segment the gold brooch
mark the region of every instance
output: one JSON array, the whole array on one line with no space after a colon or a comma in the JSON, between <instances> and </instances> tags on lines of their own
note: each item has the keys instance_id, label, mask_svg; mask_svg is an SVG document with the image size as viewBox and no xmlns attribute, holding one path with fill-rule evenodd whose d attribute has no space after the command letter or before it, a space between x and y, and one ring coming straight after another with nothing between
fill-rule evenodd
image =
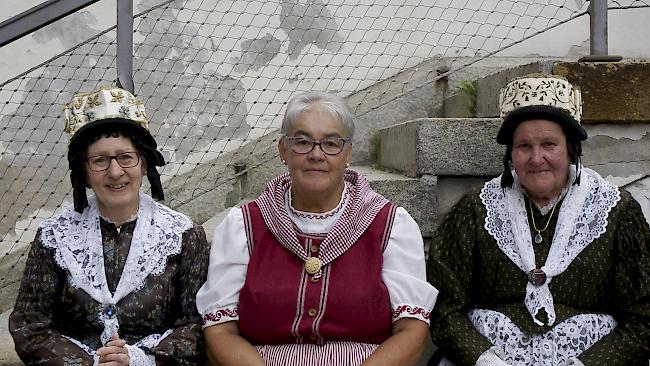
<instances>
[{"instance_id":1,"label":"gold brooch","mask_svg":"<svg viewBox=\"0 0 650 366\"><path fill-rule=\"evenodd\" d=\"M310 257L305 263L304 268L305 266L305 270L308 274L313 275L319 272L321 269L322 264L320 260L316 257Z\"/></svg>"}]
</instances>

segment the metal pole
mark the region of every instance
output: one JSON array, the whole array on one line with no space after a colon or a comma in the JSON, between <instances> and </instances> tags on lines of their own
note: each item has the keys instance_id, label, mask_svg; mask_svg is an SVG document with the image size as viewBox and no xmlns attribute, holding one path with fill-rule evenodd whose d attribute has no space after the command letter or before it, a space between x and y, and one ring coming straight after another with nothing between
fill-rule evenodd
<instances>
[{"instance_id":1,"label":"metal pole","mask_svg":"<svg viewBox=\"0 0 650 366\"><path fill-rule=\"evenodd\" d=\"M117 0L117 48L117 86L134 93L133 70L133 7L132 0Z\"/></svg>"},{"instance_id":2,"label":"metal pole","mask_svg":"<svg viewBox=\"0 0 650 366\"><path fill-rule=\"evenodd\" d=\"M608 8L607 0L590 0L589 8L590 22L590 55L580 58L579 61L584 62L616 62L621 60L622 56L612 55L608 55L608 26L607 24Z\"/></svg>"},{"instance_id":3,"label":"metal pole","mask_svg":"<svg viewBox=\"0 0 650 366\"><path fill-rule=\"evenodd\" d=\"M607 15L608 9L607 0L590 0L589 12L590 16L590 54L593 56L604 56L608 55L608 38Z\"/></svg>"},{"instance_id":4,"label":"metal pole","mask_svg":"<svg viewBox=\"0 0 650 366\"><path fill-rule=\"evenodd\" d=\"M99 0L48 0L0 23L0 47L35 31L53 22L90 5Z\"/></svg>"}]
</instances>

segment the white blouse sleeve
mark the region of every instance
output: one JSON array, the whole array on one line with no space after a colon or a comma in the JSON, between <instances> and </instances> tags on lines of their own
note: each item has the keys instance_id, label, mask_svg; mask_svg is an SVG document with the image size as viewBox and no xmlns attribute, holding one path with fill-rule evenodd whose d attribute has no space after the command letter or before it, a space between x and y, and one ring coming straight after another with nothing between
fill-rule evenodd
<instances>
[{"instance_id":1,"label":"white blouse sleeve","mask_svg":"<svg viewBox=\"0 0 650 366\"><path fill-rule=\"evenodd\" d=\"M424 245L420 230L417 224L404 208L398 207L396 211L394 220L387 246L383 254L383 261L382 278L388 289L393 317L393 322L404 317L415 318L430 324L430 313L437 299L438 290L427 282Z\"/></svg>"},{"instance_id":2,"label":"white blouse sleeve","mask_svg":"<svg viewBox=\"0 0 650 366\"><path fill-rule=\"evenodd\" d=\"M207 279L198 292L196 298L197 309L203 318L203 328L229 321L238 320L239 316L239 293L244 284L250 255L248 250L243 215L240 207L230 209L225 219L215 229L212 241L210 255Z\"/></svg>"}]
</instances>

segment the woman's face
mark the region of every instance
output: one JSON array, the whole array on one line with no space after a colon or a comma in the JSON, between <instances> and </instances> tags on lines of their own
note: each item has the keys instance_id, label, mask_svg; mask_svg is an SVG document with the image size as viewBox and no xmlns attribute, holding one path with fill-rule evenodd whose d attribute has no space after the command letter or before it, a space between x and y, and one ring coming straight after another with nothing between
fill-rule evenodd
<instances>
[{"instance_id":1,"label":"woman's face","mask_svg":"<svg viewBox=\"0 0 650 366\"><path fill-rule=\"evenodd\" d=\"M309 152L305 154L299 154L293 151L289 142L284 138L279 141L279 151L281 159L285 161L292 179L293 201L321 199L326 207L338 204L344 184L344 173L351 156L351 141L346 142L342 151L336 155L328 155L317 145ZM341 121L323 108L316 106L300 114L286 135L290 137L304 137L314 140L321 140L331 138L344 138L348 137Z\"/></svg>"},{"instance_id":2,"label":"woman's face","mask_svg":"<svg viewBox=\"0 0 650 366\"><path fill-rule=\"evenodd\" d=\"M570 158L566 142L566 136L559 124L548 120L539 119L521 122L513 133L512 162L517 175L521 183L531 198L541 205L546 205L550 200L559 195L567 183Z\"/></svg>"},{"instance_id":3,"label":"woman's face","mask_svg":"<svg viewBox=\"0 0 650 366\"><path fill-rule=\"evenodd\" d=\"M144 173L142 156L137 156L138 161L136 165L128 168L124 168L118 164L117 159L109 159L108 169L101 171L92 171L89 166L89 160L98 157L112 157L128 152L139 152L129 138L120 135L116 137L109 137L103 136L98 140L89 145L86 152L85 169L87 182L95 193L100 212L108 218L115 220L128 217L136 214L139 207L139 191ZM124 162L128 160L122 160L122 165L131 165Z\"/></svg>"}]
</instances>

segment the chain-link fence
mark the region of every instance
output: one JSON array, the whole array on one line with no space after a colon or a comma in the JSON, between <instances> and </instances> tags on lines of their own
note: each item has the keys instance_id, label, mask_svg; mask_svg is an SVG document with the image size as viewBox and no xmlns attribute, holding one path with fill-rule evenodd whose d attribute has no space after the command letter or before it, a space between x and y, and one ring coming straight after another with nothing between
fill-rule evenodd
<instances>
[{"instance_id":1,"label":"chain-link fence","mask_svg":"<svg viewBox=\"0 0 650 366\"><path fill-rule=\"evenodd\" d=\"M349 96L432 58L448 58L452 71L464 67L469 59L473 62L585 14L589 3L581 0L396 0L237 0L233 1L175 0L157 4L144 2L150 8L136 15L134 25L134 72L135 94L145 102L152 130L168 163L161 171L165 188L184 187L186 194L168 196L167 204L176 207L233 179L242 169L228 169L245 155L253 161L244 170L275 158L276 150L259 141L275 139L284 106L295 92L312 89L326 90ZM114 84L115 76L116 31L112 27L31 70L0 85L0 289L9 285L9 275L20 269L26 255L24 249L34 237L38 224L71 201L66 155L68 137L63 131L62 108L76 92L96 90L99 86ZM610 1L612 8L650 7L649 0ZM407 89L422 86L402 80ZM434 70L428 70L434 79L439 77Z\"/></svg>"}]
</instances>

